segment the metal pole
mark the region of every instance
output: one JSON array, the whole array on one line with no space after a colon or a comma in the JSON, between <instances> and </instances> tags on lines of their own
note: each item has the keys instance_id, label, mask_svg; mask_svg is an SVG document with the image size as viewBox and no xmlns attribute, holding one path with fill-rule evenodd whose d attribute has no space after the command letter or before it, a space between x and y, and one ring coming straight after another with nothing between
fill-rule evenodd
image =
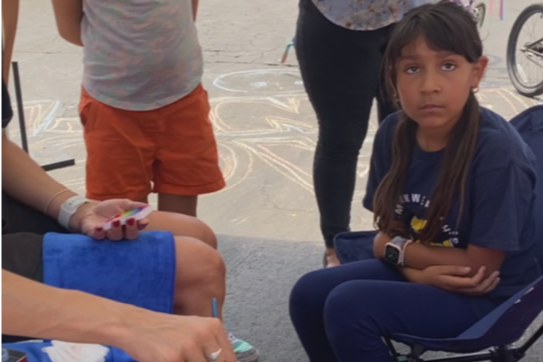
<instances>
[{"instance_id":1,"label":"metal pole","mask_svg":"<svg viewBox=\"0 0 543 362\"><path fill-rule=\"evenodd\" d=\"M22 97L18 64L18 62L14 61L12 63L14 79L14 84L16 95L19 123L21 136L22 146L23 150L28 153L29 152L28 147L28 143L26 131L26 126L24 112L24 107Z\"/></svg>"}]
</instances>

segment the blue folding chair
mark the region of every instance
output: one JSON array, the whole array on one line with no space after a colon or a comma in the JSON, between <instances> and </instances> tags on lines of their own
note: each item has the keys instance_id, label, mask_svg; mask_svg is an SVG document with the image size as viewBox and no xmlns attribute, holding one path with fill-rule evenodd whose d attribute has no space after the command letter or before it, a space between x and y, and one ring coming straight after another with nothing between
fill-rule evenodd
<instances>
[{"instance_id":1,"label":"blue folding chair","mask_svg":"<svg viewBox=\"0 0 543 362\"><path fill-rule=\"evenodd\" d=\"M528 351L539 339L543 334L543 325L522 345L516 348L513 343L518 342L523 335L543 310L543 276L511 298L456 338L440 339L423 338L415 336L400 334L392 334L385 340L393 355L397 357L398 361L419 362L517 362L523 359ZM539 223L537 232L538 248L537 255L540 264L543 268L543 106L535 106L525 111L510 121L514 125L536 155L538 180L536 192L536 205L535 210ZM340 234L335 239L336 248L340 261L344 263L373 258L373 250L372 246L376 231L369 232L352 232ZM461 356L427 360L420 358L427 351L439 351L460 354ZM410 346L411 350L409 354L403 356L397 352L391 341L399 342ZM476 353L485 350L489 352Z\"/></svg>"}]
</instances>

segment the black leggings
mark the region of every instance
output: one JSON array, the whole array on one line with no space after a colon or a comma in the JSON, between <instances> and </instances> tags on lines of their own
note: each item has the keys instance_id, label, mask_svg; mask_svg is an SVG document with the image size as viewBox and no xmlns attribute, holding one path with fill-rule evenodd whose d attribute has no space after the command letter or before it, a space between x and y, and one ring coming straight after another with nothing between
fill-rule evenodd
<instances>
[{"instance_id":1,"label":"black leggings","mask_svg":"<svg viewBox=\"0 0 543 362\"><path fill-rule=\"evenodd\" d=\"M373 31L353 31L336 25L325 18L310 0L300 0L300 10L297 27L295 48L305 88L317 116L319 127L319 137L315 154L313 175L315 191L320 214L321 229L327 247L333 247L333 239L335 235L349 230L351 204L355 186L358 156L367 132L372 102L377 97L379 122L395 110L393 103L383 97L381 62L388 41L392 26Z\"/></svg>"}]
</instances>

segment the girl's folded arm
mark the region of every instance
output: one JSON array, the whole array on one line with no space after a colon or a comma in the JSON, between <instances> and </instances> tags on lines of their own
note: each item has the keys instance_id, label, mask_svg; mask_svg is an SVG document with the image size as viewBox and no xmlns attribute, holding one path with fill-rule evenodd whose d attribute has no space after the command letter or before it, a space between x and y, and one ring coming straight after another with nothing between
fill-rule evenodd
<instances>
[{"instance_id":1,"label":"girl's folded arm","mask_svg":"<svg viewBox=\"0 0 543 362\"><path fill-rule=\"evenodd\" d=\"M486 275L490 275L491 273L500 269L506 256L506 252L502 250L478 247L474 245L470 244L467 249L430 246L412 243L406 247L405 256L405 266L412 268L422 270L428 267L438 265L445 265L466 266L471 268L469 276L476 274L479 269L484 266Z\"/></svg>"}]
</instances>

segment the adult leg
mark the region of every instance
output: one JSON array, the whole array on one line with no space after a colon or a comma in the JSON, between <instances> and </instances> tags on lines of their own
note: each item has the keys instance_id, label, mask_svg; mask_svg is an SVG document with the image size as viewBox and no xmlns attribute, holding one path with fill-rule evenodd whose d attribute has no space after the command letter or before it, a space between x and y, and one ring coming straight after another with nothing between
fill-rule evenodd
<instances>
[{"instance_id":1,"label":"adult leg","mask_svg":"<svg viewBox=\"0 0 543 362\"><path fill-rule=\"evenodd\" d=\"M335 360L335 355L328 341L323 317L326 301L333 290L344 283L354 280L378 280L405 281L404 277L393 267L381 261L374 259L346 264L338 267L318 270L305 275L295 284L290 297L290 315L294 326L302 344L312 362L317 361L323 361L330 362Z\"/></svg>"},{"instance_id":2,"label":"adult leg","mask_svg":"<svg viewBox=\"0 0 543 362\"><path fill-rule=\"evenodd\" d=\"M398 110L398 106L394 99L394 94L391 93L391 90L386 82L386 76L383 64L381 67L379 88L376 95L377 105L377 110L378 122L380 125L385 118ZM391 25L385 29L388 33L386 38L389 39L395 25ZM388 44L388 40L382 47L380 51L383 58Z\"/></svg>"},{"instance_id":3,"label":"adult leg","mask_svg":"<svg viewBox=\"0 0 543 362\"><path fill-rule=\"evenodd\" d=\"M440 289L421 284L386 281L365 280L347 282L334 289L327 298L324 314L327 338L334 352L337 361L395 362L381 337L397 333L413 335L430 338L451 338L460 334L480 319L472 307L475 300L471 297L450 293ZM489 312L496 306L482 298L477 301L483 303ZM316 356L311 361L325 361Z\"/></svg>"},{"instance_id":4,"label":"adult leg","mask_svg":"<svg viewBox=\"0 0 543 362\"><path fill-rule=\"evenodd\" d=\"M388 39L388 28L372 31L353 31L337 26L326 19L313 4L311 0L301 0L296 36L296 50L305 87L318 119L319 125L319 135L314 162L314 183L316 196L321 218L321 228L327 248L333 250L333 237L339 233L349 230L351 204L356 180L356 170L359 152L367 132L371 106L379 88L382 51Z\"/></svg>"},{"instance_id":5,"label":"adult leg","mask_svg":"<svg viewBox=\"0 0 543 362\"><path fill-rule=\"evenodd\" d=\"M196 239L189 237L175 237L176 255L176 276L174 300L174 314L187 315L212 316L212 299L217 298L219 314L222 316L222 307L225 297L225 289L226 267L220 255L215 249Z\"/></svg>"},{"instance_id":6,"label":"adult leg","mask_svg":"<svg viewBox=\"0 0 543 362\"><path fill-rule=\"evenodd\" d=\"M2 192L2 219L3 223L2 228L2 234L25 233L32 233L42 235L49 232L67 233L68 231L59 224L58 221L41 212L18 201L6 194Z\"/></svg>"}]
</instances>

